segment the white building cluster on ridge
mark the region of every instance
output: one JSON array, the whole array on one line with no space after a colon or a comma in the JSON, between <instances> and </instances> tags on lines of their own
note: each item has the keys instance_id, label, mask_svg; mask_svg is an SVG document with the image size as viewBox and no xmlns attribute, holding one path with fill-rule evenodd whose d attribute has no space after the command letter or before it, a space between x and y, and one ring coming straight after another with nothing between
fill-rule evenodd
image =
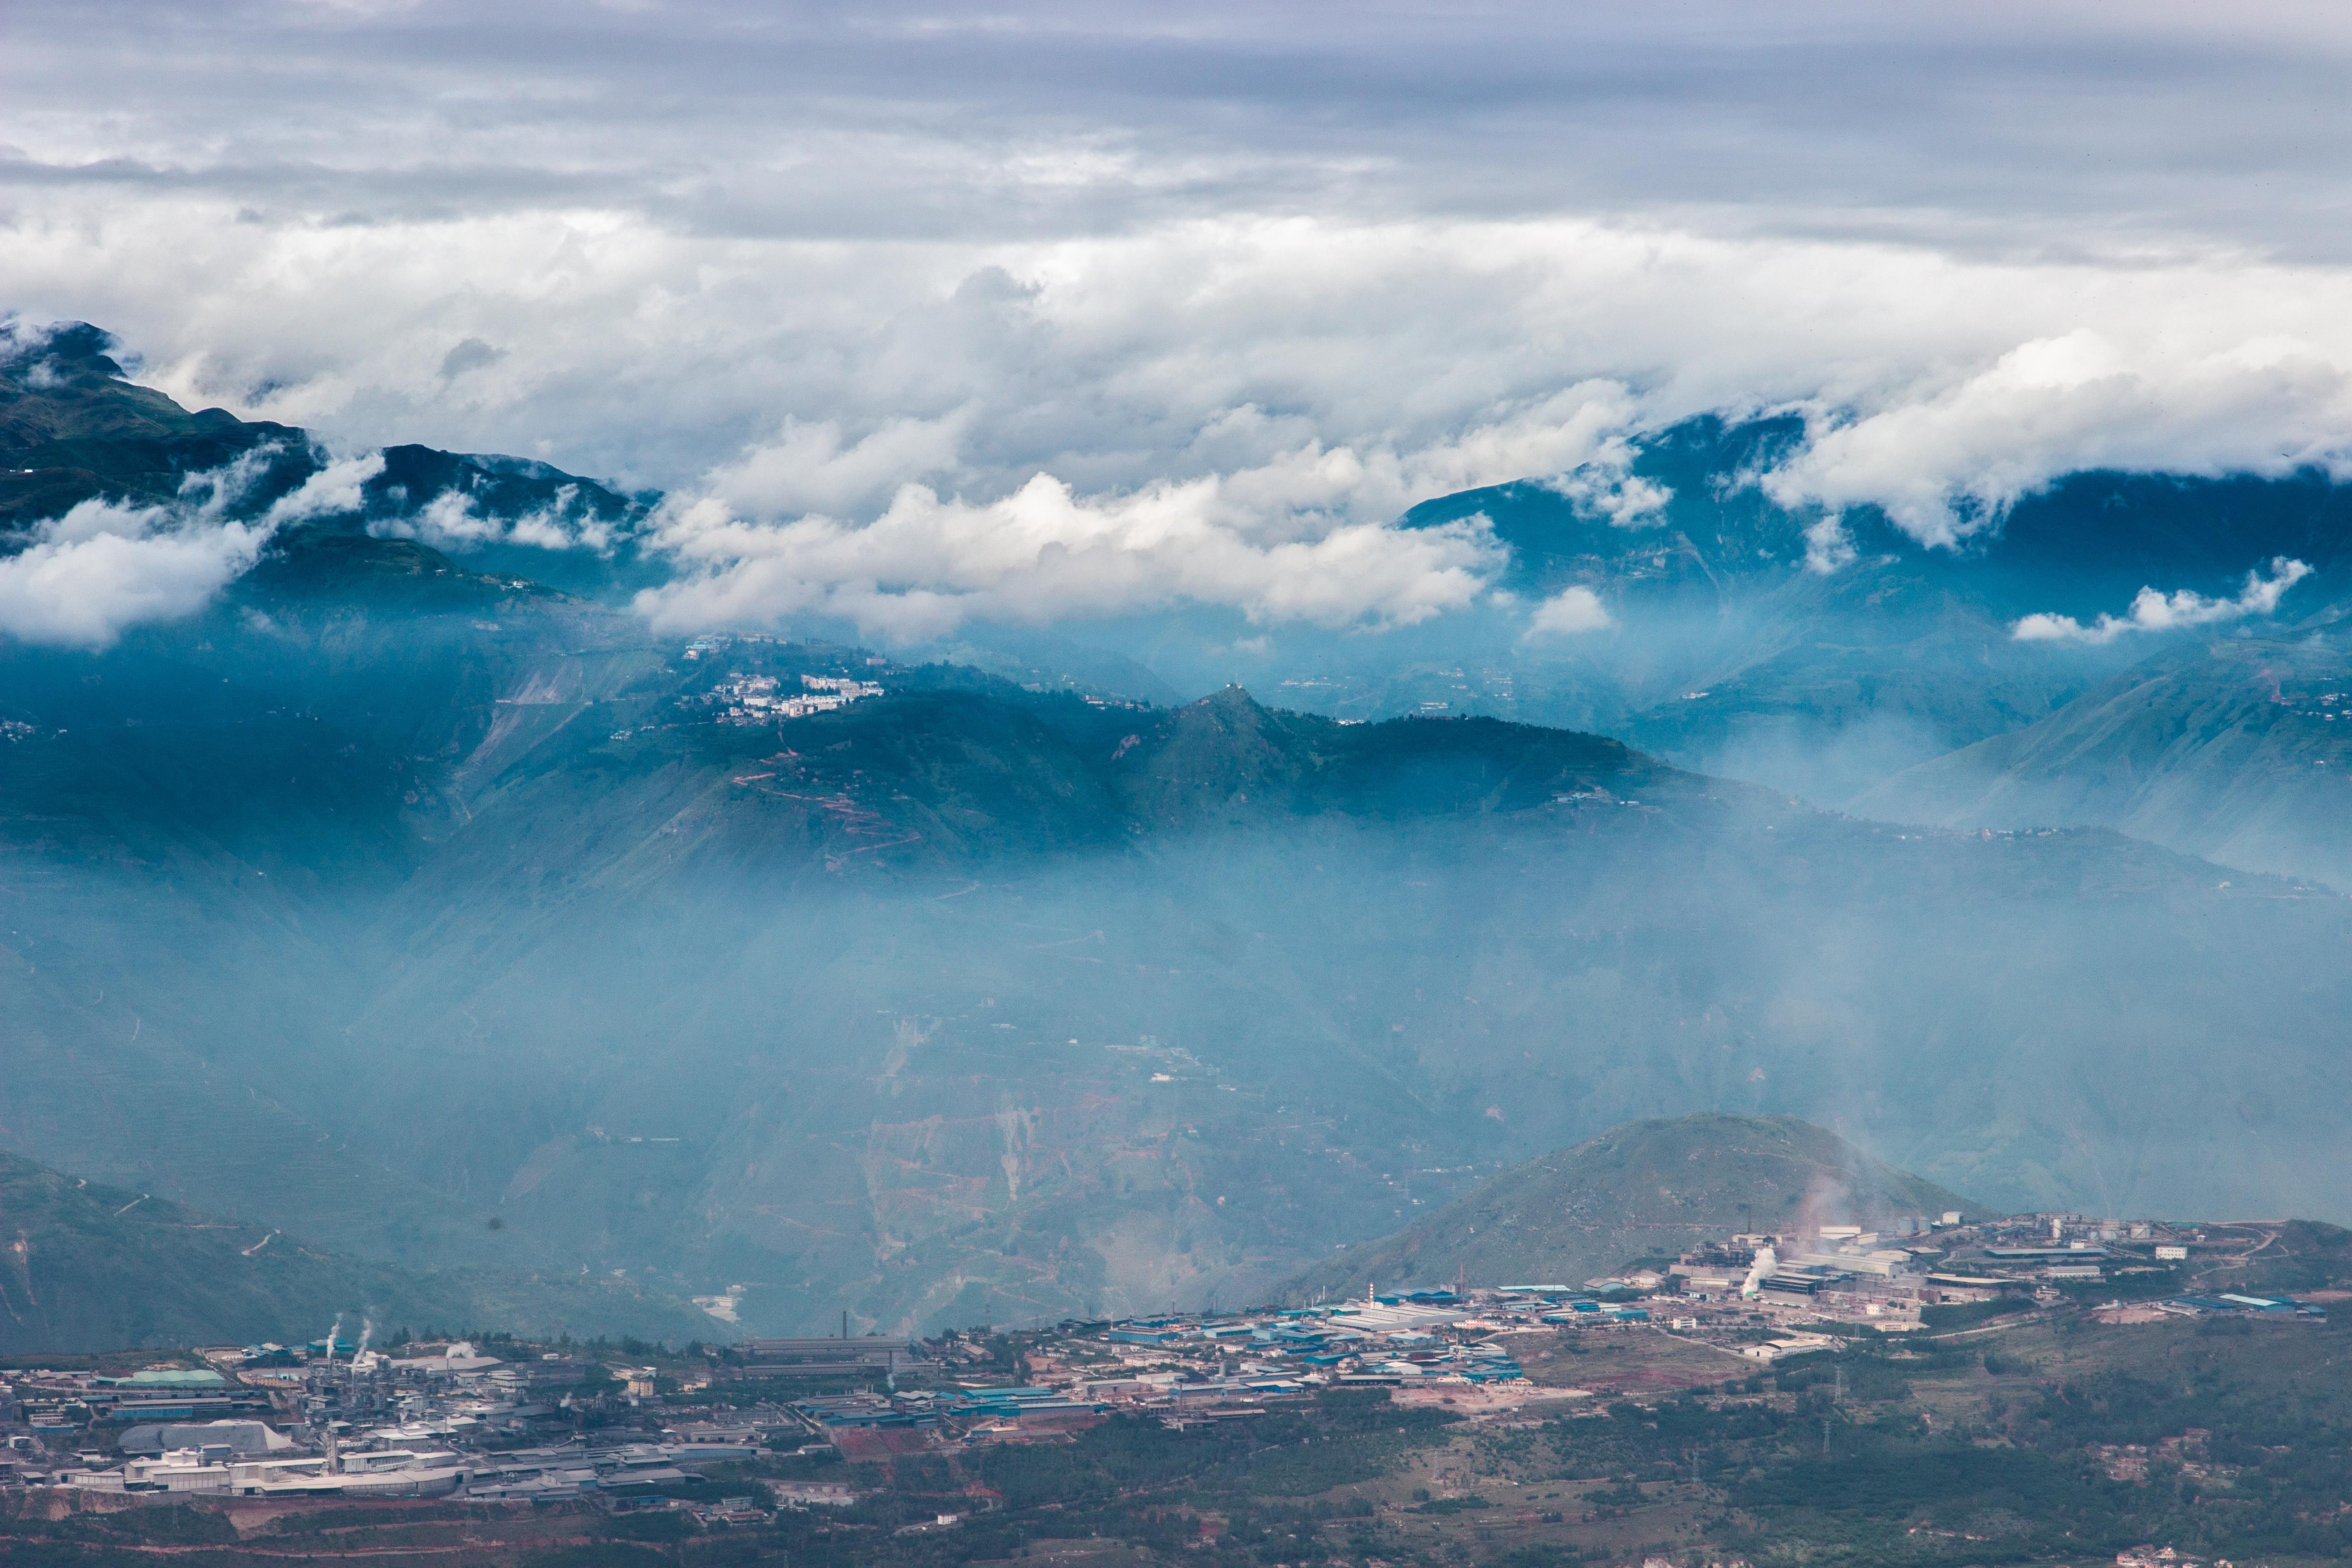
<instances>
[{"instance_id":1,"label":"white building cluster on ridge","mask_svg":"<svg viewBox=\"0 0 2352 1568\"><path fill-rule=\"evenodd\" d=\"M745 725L804 717L839 709L861 699L884 695L882 685L849 678L804 675L798 677L804 689L796 693L781 690L779 679L769 675L731 674L708 694L686 700L722 706L717 722Z\"/></svg>"}]
</instances>

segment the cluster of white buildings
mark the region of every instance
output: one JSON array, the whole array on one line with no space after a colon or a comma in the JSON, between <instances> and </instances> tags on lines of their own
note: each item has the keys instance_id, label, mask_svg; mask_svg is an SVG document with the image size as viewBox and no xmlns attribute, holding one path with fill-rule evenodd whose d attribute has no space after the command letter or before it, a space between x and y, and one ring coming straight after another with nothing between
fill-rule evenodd
<instances>
[{"instance_id":1,"label":"cluster of white buildings","mask_svg":"<svg viewBox=\"0 0 2352 1568\"><path fill-rule=\"evenodd\" d=\"M742 725L800 718L839 709L857 700L885 694L881 685L851 678L802 675L798 691L784 687L777 676L731 673L721 683L703 696L682 700L719 707L719 722Z\"/></svg>"}]
</instances>

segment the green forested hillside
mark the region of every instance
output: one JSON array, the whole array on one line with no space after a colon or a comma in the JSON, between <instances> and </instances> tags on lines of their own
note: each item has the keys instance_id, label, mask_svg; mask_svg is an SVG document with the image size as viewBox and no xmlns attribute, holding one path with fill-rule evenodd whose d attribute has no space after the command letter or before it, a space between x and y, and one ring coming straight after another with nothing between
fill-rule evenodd
<instances>
[{"instance_id":1,"label":"green forested hillside","mask_svg":"<svg viewBox=\"0 0 2352 1568\"><path fill-rule=\"evenodd\" d=\"M273 424L243 422L217 407L191 413L157 390L132 384L109 353L112 341L95 327L76 323L26 343L14 330L0 334L0 533L61 514L83 500L105 497L149 505L174 497L187 475L217 469L260 448L281 447L295 468L307 461L307 438L300 430Z\"/></svg>"},{"instance_id":2,"label":"green forested hillside","mask_svg":"<svg viewBox=\"0 0 2352 1568\"><path fill-rule=\"evenodd\" d=\"M1783 1232L1822 1224L1877 1225L1902 1216L1935 1217L1952 1209L1978 1220L1993 1211L1873 1158L1834 1133L1795 1118L1706 1114L1633 1122L1507 1171L1391 1236L1352 1247L1318 1264L1286 1288L1291 1297L1360 1294L1368 1287L1423 1289L1465 1275L1472 1284L1580 1283L1643 1257L1669 1257L1732 1231Z\"/></svg>"},{"instance_id":3,"label":"green forested hillside","mask_svg":"<svg viewBox=\"0 0 2352 1568\"><path fill-rule=\"evenodd\" d=\"M675 1339L712 1336L715 1326L688 1305L605 1279L566 1279L491 1268L429 1275L319 1248L275 1228L219 1219L151 1194L89 1182L0 1153L0 1234L7 1242L0 1266L0 1354L97 1351L128 1346L304 1342L318 1337L341 1315L373 1319L383 1327L437 1325L588 1335L661 1323Z\"/></svg>"}]
</instances>

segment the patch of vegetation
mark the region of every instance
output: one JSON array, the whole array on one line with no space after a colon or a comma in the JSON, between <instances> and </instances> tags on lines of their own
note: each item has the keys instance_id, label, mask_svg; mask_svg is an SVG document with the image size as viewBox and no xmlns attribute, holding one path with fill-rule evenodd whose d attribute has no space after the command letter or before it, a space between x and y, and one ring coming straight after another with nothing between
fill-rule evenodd
<instances>
[{"instance_id":1,"label":"patch of vegetation","mask_svg":"<svg viewBox=\"0 0 2352 1568\"><path fill-rule=\"evenodd\" d=\"M1944 1331L1978 1327L1999 1318L2032 1310L2034 1303L2026 1298L1998 1298L1985 1301L1931 1305L1921 1308L1921 1321L1928 1331Z\"/></svg>"},{"instance_id":2,"label":"patch of vegetation","mask_svg":"<svg viewBox=\"0 0 2352 1568\"><path fill-rule=\"evenodd\" d=\"M1003 1494L1008 1507L1139 1496L1161 1498L1180 1490L1190 1502L1307 1496L1385 1475L1411 1452L1444 1439L1459 1418L1446 1412L1391 1407L1383 1390L1349 1390L1323 1394L1313 1405L1281 1408L1254 1420L1171 1430L1150 1417L1119 1417L1088 1430L1068 1447L1007 1446L987 1450L977 1464L982 1480Z\"/></svg>"}]
</instances>

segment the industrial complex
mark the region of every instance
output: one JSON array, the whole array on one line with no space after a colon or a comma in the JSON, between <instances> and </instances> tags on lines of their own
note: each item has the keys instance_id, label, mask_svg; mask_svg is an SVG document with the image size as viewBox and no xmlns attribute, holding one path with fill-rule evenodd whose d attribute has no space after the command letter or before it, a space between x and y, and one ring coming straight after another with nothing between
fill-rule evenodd
<instances>
[{"instance_id":1,"label":"industrial complex","mask_svg":"<svg viewBox=\"0 0 2352 1568\"><path fill-rule=\"evenodd\" d=\"M704 1355L701 1372L682 1376L579 1352L455 1342L374 1350L336 1339L204 1350L205 1364L106 1373L28 1367L0 1372L0 1484L161 1500L196 1494L281 1500L436 1498L680 1511L709 1529L773 1511L854 1503L845 1482L760 1480L722 1497L730 1464L780 1453L866 1458L1060 1440L1121 1414L1178 1426L1240 1420L1340 1387L1381 1388L1402 1404L1441 1402L1475 1417L1585 1394L1528 1381L1520 1358L1565 1336L1659 1333L1720 1351L1728 1379L1756 1365L1838 1351L1859 1335L1937 1336L1937 1310L2000 1302L2011 1311L2081 1312L2116 1323L2210 1315L2321 1321L2325 1303L2194 1285L2271 1245L2276 1227L2262 1222L2180 1226L2050 1213L1966 1225L1957 1214L1907 1218L1875 1231L1835 1224L1789 1234L1727 1234L1664 1262L1574 1283L1505 1281L1362 1296L1233 1313L1185 1313L912 1339L861 1334L742 1341Z\"/></svg>"}]
</instances>

